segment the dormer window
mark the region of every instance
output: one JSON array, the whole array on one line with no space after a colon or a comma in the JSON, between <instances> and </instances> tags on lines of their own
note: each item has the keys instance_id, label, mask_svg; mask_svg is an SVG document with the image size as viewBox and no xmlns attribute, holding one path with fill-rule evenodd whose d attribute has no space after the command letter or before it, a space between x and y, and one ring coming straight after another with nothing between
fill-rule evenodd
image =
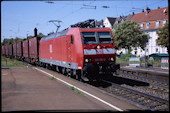
<instances>
[{"instance_id":1,"label":"dormer window","mask_svg":"<svg viewBox=\"0 0 170 113\"><path fill-rule=\"evenodd\" d=\"M163 19L162 26L164 26L166 24L167 20L165 19Z\"/></svg>"},{"instance_id":2,"label":"dormer window","mask_svg":"<svg viewBox=\"0 0 170 113\"><path fill-rule=\"evenodd\" d=\"M142 23L144 22L140 23L140 29L143 29L144 23Z\"/></svg>"},{"instance_id":3,"label":"dormer window","mask_svg":"<svg viewBox=\"0 0 170 113\"><path fill-rule=\"evenodd\" d=\"M150 24L148 20L146 23L146 28L149 28L149 24Z\"/></svg>"},{"instance_id":4,"label":"dormer window","mask_svg":"<svg viewBox=\"0 0 170 113\"><path fill-rule=\"evenodd\" d=\"M156 20L156 22L155 27L159 27L160 20Z\"/></svg>"}]
</instances>

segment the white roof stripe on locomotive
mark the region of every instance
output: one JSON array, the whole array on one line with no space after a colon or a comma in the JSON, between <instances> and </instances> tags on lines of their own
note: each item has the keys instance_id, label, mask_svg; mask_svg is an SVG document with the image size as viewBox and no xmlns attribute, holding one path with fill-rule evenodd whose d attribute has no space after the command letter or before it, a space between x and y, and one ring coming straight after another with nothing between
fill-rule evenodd
<instances>
[{"instance_id":1,"label":"white roof stripe on locomotive","mask_svg":"<svg viewBox=\"0 0 170 113\"><path fill-rule=\"evenodd\" d=\"M42 41L44 41L55 38L65 36L68 32L69 29L65 29L67 30L64 30L60 32L54 33L45 37L42 37Z\"/></svg>"}]
</instances>

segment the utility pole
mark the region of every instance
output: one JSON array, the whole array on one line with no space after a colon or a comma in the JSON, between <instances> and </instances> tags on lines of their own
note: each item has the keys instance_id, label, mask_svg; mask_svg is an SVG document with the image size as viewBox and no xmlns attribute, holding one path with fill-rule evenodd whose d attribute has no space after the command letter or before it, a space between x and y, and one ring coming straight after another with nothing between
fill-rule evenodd
<instances>
[{"instance_id":1,"label":"utility pole","mask_svg":"<svg viewBox=\"0 0 170 113\"><path fill-rule=\"evenodd\" d=\"M58 31L60 27L60 22L63 22L59 20L50 20L49 22L52 22L57 27L56 34ZM55 22L57 22L57 24ZM57 25L57 24L59 24Z\"/></svg>"}]
</instances>

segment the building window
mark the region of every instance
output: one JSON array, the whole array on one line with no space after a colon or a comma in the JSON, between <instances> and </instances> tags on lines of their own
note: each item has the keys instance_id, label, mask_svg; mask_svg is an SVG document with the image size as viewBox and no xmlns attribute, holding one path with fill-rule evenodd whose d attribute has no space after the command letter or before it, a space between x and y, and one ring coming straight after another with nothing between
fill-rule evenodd
<instances>
[{"instance_id":1,"label":"building window","mask_svg":"<svg viewBox=\"0 0 170 113\"><path fill-rule=\"evenodd\" d=\"M165 19L163 19L162 26L164 26L166 24L167 20Z\"/></svg>"},{"instance_id":2,"label":"building window","mask_svg":"<svg viewBox=\"0 0 170 113\"><path fill-rule=\"evenodd\" d=\"M148 49L146 49L146 52L148 52Z\"/></svg>"},{"instance_id":3,"label":"building window","mask_svg":"<svg viewBox=\"0 0 170 113\"><path fill-rule=\"evenodd\" d=\"M144 22L140 23L140 29L143 29L144 23L142 23Z\"/></svg>"},{"instance_id":4,"label":"building window","mask_svg":"<svg viewBox=\"0 0 170 113\"><path fill-rule=\"evenodd\" d=\"M149 28L149 23L150 25L149 21L147 22L146 23L146 28Z\"/></svg>"},{"instance_id":5,"label":"building window","mask_svg":"<svg viewBox=\"0 0 170 113\"><path fill-rule=\"evenodd\" d=\"M156 48L156 52L158 52L158 48Z\"/></svg>"},{"instance_id":6,"label":"building window","mask_svg":"<svg viewBox=\"0 0 170 113\"><path fill-rule=\"evenodd\" d=\"M159 27L160 20L156 20L156 22L155 27Z\"/></svg>"}]
</instances>

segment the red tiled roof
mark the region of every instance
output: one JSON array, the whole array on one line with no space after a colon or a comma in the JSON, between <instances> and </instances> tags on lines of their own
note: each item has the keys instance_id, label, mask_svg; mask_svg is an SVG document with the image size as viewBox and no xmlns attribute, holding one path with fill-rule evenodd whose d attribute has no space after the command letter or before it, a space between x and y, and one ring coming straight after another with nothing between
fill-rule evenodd
<instances>
[{"instance_id":1,"label":"red tiled roof","mask_svg":"<svg viewBox=\"0 0 170 113\"><path fill-rule=\"evenodd\" d=\"M151 21L158 20L169 19L168 16L169 16L168 13L168 7L165 7L163 8L152 10L147 14L146 15L146 11L144 12L139 13L134 15L129 19L132 20L133 20L137 22L138 23L142 22ZM166 13L164 12L166 9Z\"/></svg>"}]
</instances>

